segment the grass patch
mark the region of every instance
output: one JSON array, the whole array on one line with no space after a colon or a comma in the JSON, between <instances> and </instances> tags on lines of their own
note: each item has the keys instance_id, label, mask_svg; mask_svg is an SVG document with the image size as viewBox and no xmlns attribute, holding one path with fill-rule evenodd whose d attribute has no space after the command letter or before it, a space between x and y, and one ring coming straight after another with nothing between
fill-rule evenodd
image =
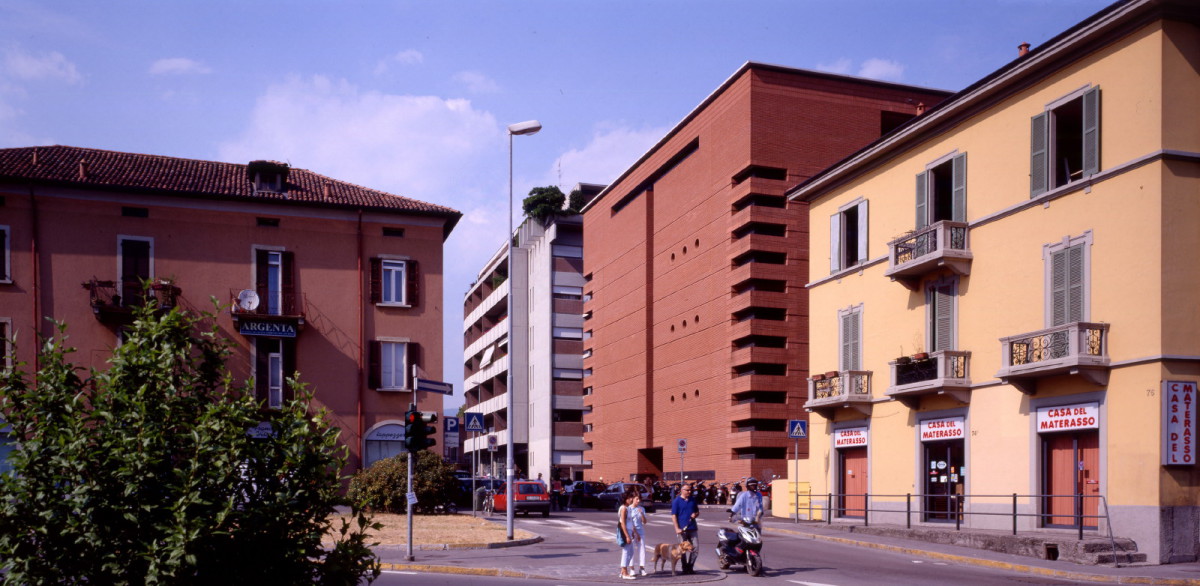
<instances>
[{"instance_id":1,"label":"grass patch","mask_svg":"<svg viewBox=\"0 0 1200 586\"><path fill-rule=\"evenodd\" d=\"M413 535L414 545L435 544L464 544L502 542L506 540L506 525L502 522L489 522L483 517L476 518L469 515L414 515ZM373 521L383 525L382 529L369 531L367 543L377 542L381 545L407 545L407 519L405 515L380 513L374 516ZM336 533L341 524L341 519L345 519L353 525L354 521L352 517L335 515L332 519L332 532ZM527 539L535 536L519 528L514 528L514 539Z\"/></svg>"}]
</instances>

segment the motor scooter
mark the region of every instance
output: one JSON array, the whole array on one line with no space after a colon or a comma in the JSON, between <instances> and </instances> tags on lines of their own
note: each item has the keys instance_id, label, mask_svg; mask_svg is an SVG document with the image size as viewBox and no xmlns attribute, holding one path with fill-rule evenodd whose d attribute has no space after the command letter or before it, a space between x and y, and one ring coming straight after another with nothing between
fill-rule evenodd
<instances>
[{"instance_id":1,"label":"motor scooter","mask_svg":"<svg viewBox=\"0 0 1200 586\"><path fill-rule=\"evenodd\" d=\"M752 576L760 576L763 570L761 530L753 518L743 518L737 520L735 529L721 528L717 533L718 540L716 550L719 568L723 570L727 569L733 565L743 565L747 573ZM732 510L730 510L730 521L734 522Z\"/></svg>"}]
</instances>

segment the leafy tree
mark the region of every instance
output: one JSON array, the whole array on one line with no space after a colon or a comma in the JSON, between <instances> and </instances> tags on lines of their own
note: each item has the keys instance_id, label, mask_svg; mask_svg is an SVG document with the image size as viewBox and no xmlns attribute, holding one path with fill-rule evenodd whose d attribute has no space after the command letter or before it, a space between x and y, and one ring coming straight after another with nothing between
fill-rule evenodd
<instances>
[{"instance_id":1,"label":"leafy tree","mask_svg":"<svg viewBox=\"0 0 1200 586\"><path fill-rule=\"evenodd\" d=\"M576 189L571 191L568 197L568 206L567 211L571 214L576 214L580 213L582 209L588 202L582 190Z\"/></svg>"},{"instance_id":2,"label":"leafy tree","mask_svg":"<svg viewBox=\"0 0 1200 586\"><path fill-rule=\"evenodd\" d=\"M340 494L345 448L337 448L337 433L324 412L309 413L310 391L290 379L295 398L276 411L262 412L250 388L234 382L224 363L231 344L219 336L212 313L199 316L176 309L164 313L149 306L135 310L135 320L103 372L71 365L66 324L57 323L57 334L42 342L39 370L32 381L18 367L0 377L0 404L17 446L9 456L14 473L0 477L0 555L6 584L167 584L276 583L353 584L379 576L379 563L366 542L366 530L379 528L363 515L333 531L332 547L321 546ZM270 423L269 433L249 434L265 417Z\"/></svg>"},{"instance_id":3,"label":"leafy tree","mask_svg":"<svg viewBox=\"0 0 1200 586\"><path fill-rule=\"evenodd\" d=\"M523 210L525 214L545 224L551 219L562 214L566 197L556 185L546 187L536 187L530 190L529 195L523 201Z\"/></svg>"},{"instance_id":4,"label":"leafy tree","mask_svg":"<svg viewBox=\"0 0 1200 586\"><path fill-rule=\"evenodd\" d=\"M407 471L407 453L375 462L372 466L357 473L350 483L349 498L356 507L376 512L397 513L406 513ZM412 487L418 498L418 510L432 511L435 506L448 504L455 501L461 487L454 473L455 466L445 462L434 452L423 450L416 455L416 466Z\"/></svg>"}]
</instances>

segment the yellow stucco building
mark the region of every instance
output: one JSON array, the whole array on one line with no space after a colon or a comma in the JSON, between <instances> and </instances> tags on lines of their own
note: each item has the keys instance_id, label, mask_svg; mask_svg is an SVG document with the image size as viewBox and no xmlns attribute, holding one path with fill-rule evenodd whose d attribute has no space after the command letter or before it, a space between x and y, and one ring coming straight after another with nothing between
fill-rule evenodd
<instances>
[{"instance_id":1,"label":"yellow stucco building","mask_svg":"<svg viewBox=\"0 0 1200 586\"><path fill-rule=\"evenodd\" d=\"M799 478L812 483L814 507L823 515L885 523L958 523L971 528L1008 529L1015 521L1022 532L1072 528L1132 538L1153 563L1194 562L1200 554L1200 470L1197 466L1196 387L1200 372L1200 14L1194 1L1138 0L1115 4L1020 57L788 193L810 205L810 451Z\"/></svg>"}]
</instances>

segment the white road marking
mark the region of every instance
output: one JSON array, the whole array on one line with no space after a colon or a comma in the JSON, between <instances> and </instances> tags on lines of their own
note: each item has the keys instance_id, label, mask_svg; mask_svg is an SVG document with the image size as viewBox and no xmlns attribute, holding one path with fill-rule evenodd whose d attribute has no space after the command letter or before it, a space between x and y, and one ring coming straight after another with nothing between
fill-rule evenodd
<instances>
[{"instance_id":1,"label":"white road marking","mask_svg":"<svg viewBox=\"0 0 1200 586\"><path fill-rule=\"evenodd\" d=\"M789 582L806 586L834 586L834 585L819 583L810 582L793 580L787 580Z\"/></svg>"}]
</instances>

